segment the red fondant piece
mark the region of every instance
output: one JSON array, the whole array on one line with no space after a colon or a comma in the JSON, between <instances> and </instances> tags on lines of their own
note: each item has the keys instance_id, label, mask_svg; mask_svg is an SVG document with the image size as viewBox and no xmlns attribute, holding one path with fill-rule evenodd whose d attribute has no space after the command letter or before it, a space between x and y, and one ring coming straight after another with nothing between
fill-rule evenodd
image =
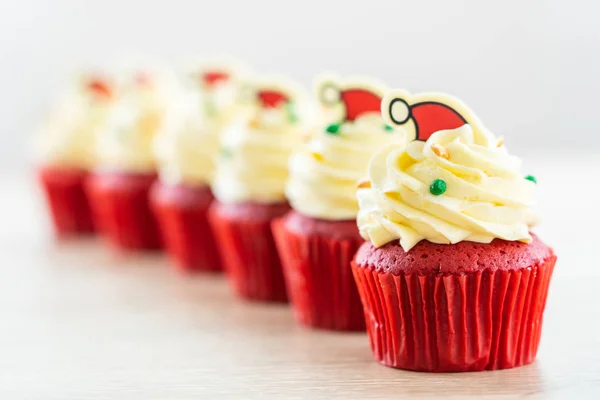
<instances>
[{"instance_id":1,"label":"red fondant piece","mask_svg":"<svg viewBox=\"0 0 600 400\"><path fill-rule=\"evenodd\" d=\"M111 97L112 93L110 86L105 82L99 79L91 79L87 84L88 89L98 96L107 98Z\"/></svg>"},{"instance_id":2,"label":"red fondant piece","mask_svg":"<svg viewBox=\"0 0 600 400\"><path fill-rule=\"evenodd\" d=\"M348 89L341 92L341 98L345 106L346 114L346 121L353 121L364 113L373 112L379 113L381 109L381 97L370 91L362 89Z\"/></svg>"},{"instance_id":3,"label":"red fondant piece","mask_svg":"<svg viewBox=\"0 0 600 400\"><path fill-rule=\"evenodd\" d=\"M118 248L136 250L150 250L162 248L162 242L154 215L150 208L149 194L150 188L156 178L156 174L141 174L110 172L105 172L89 176L86 184L86 188L91 204L95 223L102 235Z\"/></svg>"},{"instance_id":4,"label":"red fondant piece","mask_svg":"<svg viewBox=\"0 0 600 400\"><path fill-rule=\"evenodd\" d=\"M359 246L363 243L354 220L344 221L328 221L305 217L293 211L273 223L273 229L283 268L287 290L291 300L297 321L303 325L325 329L348 331L365 331L365 324L362 306L352 274L350 263Z\"/></svg>"},{"instance_id":5,"label":"red fondant piece","mask_svg":"<svg viewBox=\"0 0 600 400\"><path fill-rule=\"evenodd\" d=\"M44 192L51 215L55 232L59 237L74 236L93 233L95 230L88 198L84 189L84 183L88 175L87 171L71 168L45 167L38 170L38 178L44 190Z\"/></svg>"},{"instance_id":6,"label":"red fondant piece","mask_svg":"<svg viewBox=\"0 0 600 400\"><path fill-rule=\"evenodd\" d=\"M217 241L228 278L235 291L240 297L251 300L278 302L287 302L287 296L281 264L276 248L271 228L271 224L273 220L282 216L289 210L289 205L285 203L264 204L252 203L226 204L214 202L209 211L209 219Z\"/></svg>"},{"instance_id":7,"label":"red fondant piece","mask_svg":"<svg viewBox=\"0 0 600 400\"><path fill-rule=\"evenodd\" d=\"M204 82L207 86L212 86L218 83L226 81L229 79L229 74L225 72L219 71L212 71L210 72L205 72L202 76L202 78Z\"/></svg>"},{"instance_id":8,"label":"red fondant piece","mask_svg":"<svg viewBox=\"0 0 600 400\"><path fill-rule=\"evenodd\" d=\"M444 104L438 103L422 103L411 106L411 112L417 126L417 140L426 141L434 133L438 131L445 130L455 129L460 127L467 123L463 117L455 110Z\"/></svg>"},{"instance_id":9,"label":"red fondant piece","mask_svg":"<svg viewBox=\"0 0 600 400\"><path fill-rule=\"evenodd\" d=\"M425 242L405 253L397 244L385 246L378 250L368 243L362 245L352 266L354 275L363 305L372 351L377 361L390 367L429 372L456 372L504 369L528 364L534 361L539 345L544 310L551 277L556 260L553 251L536 238L530 245L512 246L513 242L496 240L490 245L483 244L474 249L467 241L461 249L453 245L437 245ZM464 256L460 250L469 252Z\"/></svg>"},{"instance_id":10,"label":"red fondant piece","mask_svg":"<svg viewBox=\"0 0 600 400\"><path fill-rule=\"evenodd\" d=\"M260 90L257 95L259 100L261 104L264 108L275 108L290 100L287 95L283 93L271 90Z\"/></svg>"},{"instance_id":11,"label":"red fondant piece","mask_svg":"<svg viewBox=\"0 0 600 400\"><path fill-rule=\"evenodd\" d=\"M151 203L157 217L166 248L176 267L179 271L187 273L221 271L221 262L214 236L208 222L208 210L213 198L210 186L168 185L157 181L151 191Z\"/></svg>"}]
</instances>

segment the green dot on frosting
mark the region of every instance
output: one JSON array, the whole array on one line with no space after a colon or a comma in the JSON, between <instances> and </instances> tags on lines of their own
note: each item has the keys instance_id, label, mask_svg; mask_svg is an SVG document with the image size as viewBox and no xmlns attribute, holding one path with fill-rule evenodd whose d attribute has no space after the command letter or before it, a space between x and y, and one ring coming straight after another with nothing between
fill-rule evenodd
<instances>
[{"instance_id":1,"label":"green dot on frosting","mask_svg":"<svg viewBox=\"0 0 600 400\"><path fill-rule=\"evenodd\" d=\"M298 118L295 111L295 107L294 103L290 102L288 102L285 106L289 122L293 124L297 122Z\"/></svg>"},{"instance_id":2,"label":"green dot on frosting","mask_svg":"<svg viewBox=\"0 0 600 400\"><path fill-rule=\"evenodd\" d=\"M388 132L393 132L394 130L395 129L391 126L386 124L385 126L384 124L384 129Z\"/></svg>"},{"instance_id":3,"label":"green dot on frosting","mask_svg":"<svg viewBox=\"0 0 600 400\"><path fill-rule=\"evenodd\" d=\"M340 134L340 130L341 124L331 124L326 128L326 132L329 134L334 135L338 135Z\"/></svg>"},{"instance_id":4,"label":"green dot on frosting","mask_svg":"<svg viewBox=\"0 0 600 400\"><path fill-rule=\"evenodd\" d=\"M216 108L213 102L209 101L205 101L204 105L205 107L205 112L208 117L212 117L216 115Z\"/></svg>"},{"instance_id":5,"label":"green dot on frosting","mask_svg":"<svg viewBox=\"0 0 600 400\"><path fill-rule=\"evenodd\" d=\"M232 154L231 150L225 147L224 147L220 149L220 153L221 157L227 158L232 156Z\"/></svg>"},{"instance_id":6,"label":"green dot on frosting","mask_svg":"<svg viewBox=\"0 0 600 400\"><path fill-rule=\"evenodd\" d=\"M442 195L442 194L446 192L447 188L446 182L444 180L440 179L435 179L430 185L429 189L431 193L432 194L436 196Z\"/></svg>"},{"instance_id":7,"label":"green dot on frosting","mask_svg":"<svg viewBox=\"0 0 600 400\"><path fill-rule=\"evenodd\" d=\"M529 175L525 176L525 179L537 184L537 179L532 175Z\"/></svg>"}]
</instances>

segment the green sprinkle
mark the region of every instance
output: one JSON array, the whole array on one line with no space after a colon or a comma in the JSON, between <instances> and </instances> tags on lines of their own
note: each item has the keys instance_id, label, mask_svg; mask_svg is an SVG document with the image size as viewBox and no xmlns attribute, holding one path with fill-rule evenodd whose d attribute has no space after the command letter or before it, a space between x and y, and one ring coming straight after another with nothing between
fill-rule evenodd
<instances>
[{"instance_id":1,"label":"green sprinkle","mask_svg":"<svg viewBox=\"0 0 600 400\"><path fill-rule=\"evenodd\" d=\"M532 175L529 175L525 176L525 179L537 184L537 179Z\"/></svg>"},{"instance_id":2,"label":"green sprinkle","mask_svg":"<svg viewBox=\"0 0 600 400\"><path fill-rule=\"evenodd\" d=\"M214 117L216 114L216 108L213 102L208 100L206 100L204 104L205 108L205 112L208 117Z\"/></svg>"},{"instance_id":3,"label":"green sprinkle","mask_svg":"<svg viewBox=\"0 0 600 400\"><path fill-rule=\"evenodd\" d=\"M297 113L296 115L295 107L294 103L290 102L287 102L285 106L289 122L293 124L297 122L298 120Z\"/></svg>"},{"instance_id":4,"label":"green sprinkle","mask_svg":"<svg viewBox=\"0 0 600 400\"><path fill-rule=\"evenodd\" d=\"M340 133L341 124L331 124L326 128L326 132L329 134L334 135L339 135Z\"/></svg>"},{"instance_id":5,"label":"green sprinkle","mask_svg":"<svg viewBox=\"0 0 600 400\"><path fill-rule=\"evenodd\" d=\"M388 132L393 132L394 130L395 129L391 126L386 124L384 127L384 129Z\"/></svg>"},{"instance_id":6,"label":"green sprinkle","mask_svg":"<svg viewBox=\"0 0 600 400\"><path fill-rule=\"evenodd\" d=\"M220 149L220 156L224 158L228 158L232 156L232 153L230 149L224 147Z\"/></svg>"},{"instance_id":7,"label":"green sprinkle","mask_svg":"<svg viewBox=\"0 0 600 400\"><path fill-rule=\"evenodd\" d=\"M429 189L432 195L438 196L441 195L445 193L447 189L447 186L445 181L441 179L436 179L430 184Z\"/></svg>"}]
</instances>

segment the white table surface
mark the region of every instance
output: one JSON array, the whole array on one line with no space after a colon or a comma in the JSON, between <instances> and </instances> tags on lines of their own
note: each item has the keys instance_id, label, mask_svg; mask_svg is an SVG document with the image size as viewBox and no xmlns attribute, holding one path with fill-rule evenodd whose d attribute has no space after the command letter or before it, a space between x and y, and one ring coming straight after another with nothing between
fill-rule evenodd
<instances>
[{"instance_id":1,"label":"white table surface","mask_svg":"<svg viewBox=\"0 0 600 400\"><path fill-rule=\"evenodd\" d=\"M0 201L0 253L3 264L0 286L0 399L257 399L274 398L340 399L469 397L485 395L490 398L600 398L600 239L599 190L600 160L574 160L557 158L528 162L539 181L539 199L545 218L537 233L555 249L559 257L551 287L538 359L533 365L504 371L457 374L428 374L389 369L373 362L366 334L342 334L304 329L295 325L289 307L246 303L233 297L222 275L202 275L191 278L173 274L162 254L119 255L95 239L57 243L52 238L38 192L28 177L1 176L2 194Z\"/></svg>"}]
</instances>

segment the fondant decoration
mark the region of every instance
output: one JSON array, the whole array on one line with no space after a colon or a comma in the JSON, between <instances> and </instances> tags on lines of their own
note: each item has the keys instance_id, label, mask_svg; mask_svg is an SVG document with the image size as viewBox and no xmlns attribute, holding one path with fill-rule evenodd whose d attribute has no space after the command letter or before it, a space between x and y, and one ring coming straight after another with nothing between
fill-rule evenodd
<instances>
[{"instance_id":1,"label":"fondant decoration","mask_svg":"<svg viewBox=\"0 0 600 400\"><path fill-rule=\"evenodd\" d=\"M109 83L104 78L94 76L90 76L85 78L85 86L88 90L90 92L96 97L104 99L108 99L113 97L113 91Z\"/></svg>"},{"instance_id":2,"label":"fondant decoration","mask_svg":"<svg viewBox=\"0 0 600 400\"><path fill-rule=\"evenodd\" d=\"M525 179L537 184L537 179L532 175L527 175L525 178Z\"/></svg>"},{"instance_id":3,"label":"fondant decoration","mask_svg":"<svg viewBox=\"0 0 600 400\"><path fill-rule=\"evenodd\" d=\"M249 80L243 84L240 93L240 102L254 107L257 113L255 120L256 124L260 125L259 121L262 119L259 114L263 117L269 118L273 117L273 113L283 113L290 124L294 124L300 121L299 111L296 105L304 102L305 100L301 89L297 87L294 83L278 77L267 76L257 78L253 80ZM267 113L271 116L266 117Z\"/></svg>"},{"instance_id":4,"label":"fondant decoration","mask_svg":"<svg viewBox=\"0 0 600 400\"><path fill-rule=\"evenodd\" d=\"M351 78L344 80L331 76L325 76L317 79L315 87L317 97L329 118L338 123L355 120L362 115L369 113L379 113L381 109L381 103L385 89L384 85L378 83L366 78Z\"/></svg>"},{"instance_id":5,"label":"fondant decoration","mask_svg":"<svg viewBox=\"0 0 600 400\"><path fill-rule=\"evenodd\" d=\"M479 118L463 103L458 99L450 95L439 93L427 93L412 95L404 90L394 90L385 95L381 104L381 112L388 124L399 127L405 130L410 140L426 141L433 133L442 130L456 129L468 123L475 130L483 129Z\"/></svg>"}]
</instances>

